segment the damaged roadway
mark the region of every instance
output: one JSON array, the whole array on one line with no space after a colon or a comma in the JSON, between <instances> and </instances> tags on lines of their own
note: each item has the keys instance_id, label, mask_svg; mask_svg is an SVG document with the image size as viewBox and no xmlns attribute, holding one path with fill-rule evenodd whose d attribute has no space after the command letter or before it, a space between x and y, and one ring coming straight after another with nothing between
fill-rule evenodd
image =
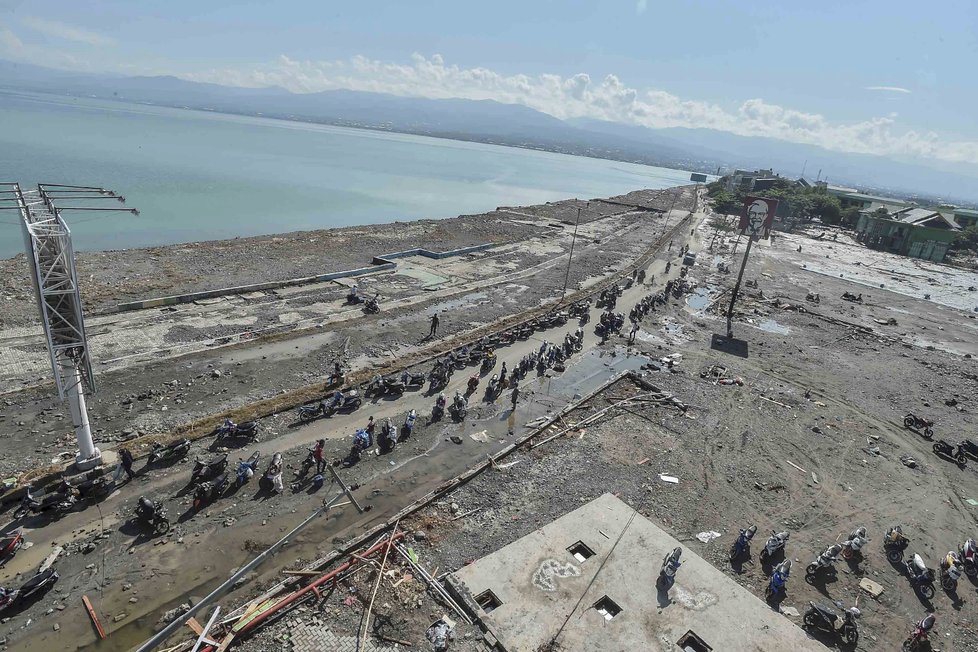
<instances>
[{"instance_id":1,"label":"damaged roadway","mask_svg":"<svg viewBox=\"0 0 978 652\"><path fill-rule=\"evenodd\" d=\"M935 420L936 438L954 439L974 430L975 371L970 356L975 322L967 312L806 269L810 237L779 234L772 246L755 246L745 277L759 284L746 290L734 323L735 335L746 342L747 358L710 345L726 326L718 311L734 276L716 272L715 262L736 263L728 244L708 254L713 229L697 214L699 226L690 246L699 254L689 276L702 286L689 306L676 299L645 317L633 348L617 336L601 346L588 324L588 353L576 355L564 373L527 382L527 395L511 420L506 399L478 406L460 426L426 421L433 397L404 397L300 429L287 427L292 415L265 420L270 439L259 444L268 451L292 449L286 461L295 468L309 439L327 434L332 457L345 454L350 434L371 414L391 414L396 422L413 406L422 416L413 436L390 456L369 457L341 474L373 508L364 518L344 506L310 529L222 603L229 608L244 603L281 578L282 566L298 568L396 514L400 508L531 431L525 424L591 392L617 372L640 367L676 351L684 356L673 372L647 370L646 380L689 407L641 402L609 410L596 422L536 448L521 447L488 471L400 523L424 567L439 574L459 569L607 492L615 495L762 599L768 577L756 556L770 530L790 530L788 553L795 564L783 605L803 613L810 600L860 606L860 650L894 650L928 609L935 609L941 650L975 650L974 586L964 577L955 595L940 590L930 602L918 600L905 576L887 562L879 545L884 529L899 522L930 566L977 530L971 499L978 499L974 460L963 468L932 453L930 443L901 425L910 410ZM32 644L60 648L65 640L91 641L93 636L79 601L81 592L95 600L111 635L98 649L126 649L149 635L162 612L207 591L304 517L334 488L252 502L254 483L175 526L164 542L130 531L122 522L137 494L171 494L190 474L187 464L152 471L102 504L110 536L89 553L74 554L61 561L65 576L54 593L0 627L12 650ZM327 629L347 644L356 636L377 577L364 568L318 603L307 603L242 642L240 650L295 649L290 637L322 638ZM373 606L378 635L425 649L424 629L449 609L433 600L402 559L394 554ZM199 363L194 390L209 394L177 405L222 405L237 384L259 395L257 378L235 382L272 364L256 353L248 360ZM0 574L6 581L17 569L35 566L55 542L83 541L100 527L90 509L29 533L39 544L21 552ZM835 582L806 584L803 569L819 552L859 525L867 528L870 539L860 563L839 562ZM570 425L644 389L622 379L562 416ZM739 527L757 524L752 561L732 567L726 555ZM671 259L676 276L679 243L650 266L657 287L628 290L617 308L625 311L646 292L661 290L664 262ZM480 628L457 621L454 650L486 650ZM291 380L298 384L323 373L337 347ZM427 331L426 314L397 320L418 341ZM875 600L857 585L863 576L884 586ZM518 345L498 352L510 365L526 351ZM175 521L186 507L186 497L167 500ZM717 383L715 364L743 385ZM844 290L864 295L861 306L838 299ZM555 341L575 324L534 335ZM711 530L722 536L704 545L694 535ZM231 372L214 378L205 364ZM817 306L804 299L809 291L821 295ZM351 347L366 347L351 329ZM895 314L896 326L875 321ZM443 317L442 328L461 328ZM894 256L891 265L911 264Z\"/></svg>"}]
</instances>

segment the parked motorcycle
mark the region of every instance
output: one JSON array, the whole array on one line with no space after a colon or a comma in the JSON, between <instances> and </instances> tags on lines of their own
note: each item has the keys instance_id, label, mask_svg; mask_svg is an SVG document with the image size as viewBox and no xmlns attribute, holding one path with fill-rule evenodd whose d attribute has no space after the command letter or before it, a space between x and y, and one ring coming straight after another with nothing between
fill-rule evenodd
<instances>
[{"instance_id":1,"label":"parked motorcycle","mask_svg":"<svg viewBox=\"0 0 978 652\"><path fill-rule=\"evenodd\" d=\"M224 453L213 457L208 460L201 460L199 457L195 459L194 466L191 474L190 481L193 482L199 479L204 479L216 476L224 471L227 466L229 453Z\"/></svg>"},{"instance_id":2,"label":"parked motorcycle","mask_svg":"<svg viewBox=\"0 0 978 652\"><path fill-rule=\"evenodd\" d=\"M834 565L842 551L842 546L838 544L834 544L828 548L806 567L806 580L811 581L815 579L821 574L835 574L836 571Z\"/></svg>"},{"instance_id":3,"label":"parked motorcycle","mask_svg":"<svg viewBox=\"0 0 978 652\"><path fill-rule=\"evenodd\" d=\"M30 513L36 514L49 513L59 516L72 510L77 501L73 494L57 492L45 494L40 498L35 498L29 486L21 503L14 513L14 518L20 518Z\"/></svg>"},{"instance_id":4,"label":"parked motorcycle","mask_svg":"<svg viewBox=\"0 0 978 652\"><path fill-rule=\"evenodd\" d=\"M971 578L978 576L978 544L974 539L970 538L958 547L965 574Z\"/></svg>"},{"instance_id":5,"label":"parked motorcycle","mask_svg":"<svg viewBox=\"0 0 978 652\"><path fill-rule=\"evenodd\" d=\"M298 412L299 421L308 422L326 414L326 406L324 402L321 401L316 404L309 404L300 406Z\"/></svg>"},{"instance_id":6,"label":"parked motorcycle","mask_svg":"<svg viewBox=\"0 0 978 652\"><path fill-rule=\"evenodd\" d=\"M70 481L64 478L58 488L58 493L69 494L73 496L78 500L84 499L97 501L106 498L116 487L116 483L112 476L108 475L103 475L96 478L81 480Z\"/></svg>"},{"instance_id":7,"label":"parked motorcycle","mask_svg":"<svg viewBox=\"0 0 978 652\"><path fill-rule=\"evenodd\" d=\"M759 557L761 562L764 563L769 559L779 553L783 553L785 547L790 535L787 531L777 532L772 532L764 547L761 551Z\"/></svg>"},{"instance_id":8,"label":"parked motorcycle","mask_svg":"<svg viewBox=\"0 0 978 652\"><path fill-rule=\"evenodd\" d=\"M963 564L958 553L950 550L942 560L939 566L940 570L940 579L942 587L949 592L954 592L957 587L958 581L963 574Z\"/></svg>"},{"instance_id":9,"label":"parked motorcycle","mask_svg":"<svg viewBox=\"0 0 978 652\"><path fill-rule=\"evenodd\" d=\"M910 539L903 534L901 525L897 525L888 529L883 542L883 547L888 560L892 563L900 563L903 559L903 552L908 546Z\"/></svg>"},{"instance_id":10,"label":"parked motorcycle","mask_svg":"<svg viewBox=\"0 0 978 652\"><path fill-rule=\"evenodd\" d=\"M440 420L443 416L447 405L447 399L443 393L440 393L432 409L431 418L432 422Z\"/></svg>"},{"instance_id":11,"label":"parked motorcycle","mask_svg":"<svg viewBox=\"0 0 978 652\"><path fill-rule=\"evenodd\" d=\"M379 295L374 295L376 296L366 299L363 308L364 312L368 314L375 314L380 312L379 303Z\"/></svg>"},{"instance_id":12,"label":"parked motorcycle","mask_svg":"<svg viewBox=\"0 0 978 652\"><path fill-rule=\"evenodd\" d=\"M482 373L486 373L493 368L496 364L497 358L494 352L490 351L485 354L485 355L482 361L480 369Z\"/></svg>"},{"instance_id":13,"label":"parked motorcycle","mask_svg":"<svg viewBox=\"0 0 978 652\"><path fill-rule=\"evenodd\" d=\"M37 596L47 591L56 583L59 578L58 573L53 569L49 569L35 575L19 588L14 590L4 591L0 597L0 613L8 608L28 601L33 597Z\"/></svg>"},{"instance_id":14,"label":"parked motorcycle","mask_svg":"<svg viewBox=\"0 0 978 652\"><path fill-rule=\"evenodd\" d=\"M259 487L264 491L273 491L276 493L281 493L283 488L282 477L282 472L283 466L281 453L276 452L273 456L263 475L259 481Z\"/></svg>"},{"instance_id":15,"label":"parked motorcycle","mask_svg":"<svg viewBox=\"0 0 978 652\"><path fill-rule=\"evenodd\" d=\"M402 435L401 439L408 439L413 433L413 429L417 419L417 413L415 409L411 409L405 420L405 422L402 428Z\"/></svg>"},{"instance_id":16,"label":"parked motorcycle","mask_svg":"<svg viewBox=\"0 0 978 652\"><path fill-rule=\"evenodd\" d=\"M934 571L926 566L926 564L919 554L914 554L912 558L905 561L905 568L911 583L916 592L922 597L929 600L935 595L935 589L933 584L934 578Z\"/></svg>"},{"instance_id":17,"label":"parked motorcycle","mask_svg":"<svg viewBox=\"0 0 978 652\"><path fill-rule=\"evenodd\" d=\"M362 404L362 398L357 390L352 389L345 392L339 391L335 392L328 404L326 405L324 415L329 416L337 412L349 411L353 411L359 408Z\"/></svg>"},{"instance_id":18,"label":"parked motorcycle","mask_svg":"<svg viewBox=\"0 0 978 652\"><path fill-rule=\"evenodd\" d=\"M811 601L810 606L803 618L804 625L808 628L836 635L850 646L856 646L859 636L856 621L862 613L855 607L845 609L842 603L837 601L835 605L842 611L843 615L840 623L840 617L835 611Z\"/></svg>"},{"instance_id":19,"label":"parked motorcycle","mask_svg":"<svg viewBox=\"0 0 978 652\"><path fill-rule=\"evenodd\" d=\"M0 563L4 562L12 558L20 548L24 545L25 541L22 532L18 530L0 537Z\"/></svg>"},{"instance_id":20,"label":"parked motorcycle","mask_svg":"<svg viewBox=\"0 0 978 652\"><path fill-rule=\"evenodd\" d=\"M739 533L737 538L731 547L729 557L731 561L735 561L745 554L749 552L750 543L757 529L756 525L752 525L745 529L740 529Z\"/></svg>"},{"instance_id":21,"label":"parked motorcycle","mask_svg":"<svg viewBox=\"0 0 978 652\"><path fill-rule=\"evenodd\" d=\"M933 445L933 450L935 454L952 459L960 465L965 465L967 460L966 455L961 444L958 444L956 447L942 439L937 441Z\"/></svg>"},{"instance_id":22,"label":"parked motorcycle","mask_svg":"<svg viewBox=\"0 0 978 652\"><path fill-rule=\"evenodd\" d=\"M682 553L681 547L677 547L665 556L661 567L658 582L661 587L668 589L674 584L676 574L681 564L680 558Z\"/></svg>"},{"instance_id":23,"label":"parked motorcycle","mask_svg":"<svg viewBox=\"0 0 978 652\"><path fill-rule=\"evenodd\" d=\"M258 425L257 421L249 421L238 424L227 417L216 432L218 439L229 437L245 437L252 441L258 441Z\"/></svg>"},{"instance_id":24,"label":"parked motorcycle","mask_svg":"<svg viewBox=\"0 0 978 652\"><path fill-rule=\"evenodd\" d=\"M191 444L190 439L184 439L165 445L155 442L147 461L149 465L176 460L185 457L189 451Z\"/></svg>"},{"instance_id":25,"label":"parked motorcycle","mask_svg":"<svg viewBox=\"0 0 978 652\"><path fill-rule=\"evenodd\" d=\"M772 574L769 584L766 590L766 599L769 601L782 596L786 589L786 585L790 574L791 563L791 559L786 559L777 566Z\"/></svg>"},{"instance_id":26,"label":"parked motorcycle","mask_svg":"<svg viewBox=\"0 0 978 652\"><path fill-rule=\"evenodd\" d=\"M401 373L400 381L405 389L419 389L423 387L426 381L426 375L423 373L414 373L406 370Z\"/></svg>"},{"instance_id":27,"label":"parked motorcycle","mask_svg":"<svg viewBox=\"0 0 978 652\"><path fill-rule=\"evenodd\" d=\"M936 622L936 618L934 614L929 614L916 624L907 639L903 642L902 649L905 652L916 652L924 648L924 644L928 642L928 635L933 629Z\"/></svg>"},{"instance_id":28,"label":"parked motorcycle","mask_svg":"<svg viewBox=\"0 0 978 652\"><path fill-rule=\"evenodd\" d=\"M842 543L842 557L847 560L852 559L855 555L860 554L861 549L868 540L865 527L859 527L850 533L849 537Z\"/></svg>"},{"instance_id":29,"label":"parked motorcycle","mask_svg":"<svg viewBox=\"0 0 978 652\"><path fill-rule=\"evenodd\" d=\"M486 399L491 401L495 399L501 389L498 374L493 374L487 384L486 391Z\"/></svg>"},{"instance_id":30,"label":"parked motorcycle","mask_svg":"<svg viewBox=\"0 0 978 652\"><path fill-rule=\"evenodd\" d=\"M223 495L229 484L229 478L227 473L223 473L215 479L198 484L194 491L193 502L194 509L198 510L206 504L215 500Z\"/></svg>"},{"instance_id":31,"label":"parked motorcycle","mask_svg":"<svg viewBox=\"0 0 978 652\"><path fill-rule=\"evenodd\" d=\"M243 486L254 474L259 460L261 456L260 451L254 451L250 457L246 460L239 460L237 468L236 479L236 483L238 487Z\"/></svg>"},{"instance_id":32,"label":"parked motorcycle","mask_svg":"<svg viewBox=\"0 0 978 652\"><path fill-rule=\"evenodd\" d=\"M478 374L474 374L474 375L470 377L467 383L467 388L466 395L474 394L477 389L480 379Z\"/></svg>"},{"instance_id":33,"label":"parked motorcycle","mask_svg":"<svg viewBox=\"0 0 978 652\"><path fill-rule=\"evenodd\" d=\"M466 397L458 391L456 391L452 406L452 410L454 414L454 418L459 421L464 420L467 414L467 410L468 402Z\"/></svg>"},{"instance_id":34,"label":"parked motorcycle","mask_svg":"<svg viewBox=\"0 0 978 652\"><path fill-rule=\"evenodd\" d=\"M390 452L395 448L398 441L397 431L390 418L387 418L378 438L378 443L382 453Z\"/></svg>"},{"instance_id":35,"label":"parked motorcycle","mask_svg":"<svg viewBox=\"0 0 978 652\"><path fill-rule=\"evenodd\" d=\"M924 418L909 412L904 418L904 426L909 429L913 429L922 432L923 436L928 439L933 436L932 426L935 425L933 421Z\"/></svg>"},{"instance_id":36,"label":"parked motorcycle","mask_svg":"<svg viewBox=\"0 0 978 652\"><path fill-rule=\"evenodd\" d=\"M161 535L167 532L170 528L170 523L167 517L167 513L165 508L161 502L155 502L144 497L140 497L138 501L135 513L138 521L153 528L156 533Z\"/></svg>"}]
</instances>

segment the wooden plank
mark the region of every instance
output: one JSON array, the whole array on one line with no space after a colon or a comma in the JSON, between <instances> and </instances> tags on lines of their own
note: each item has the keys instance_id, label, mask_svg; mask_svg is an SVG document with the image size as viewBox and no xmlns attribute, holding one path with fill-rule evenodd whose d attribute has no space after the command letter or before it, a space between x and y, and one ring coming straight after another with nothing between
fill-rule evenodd
<instances>
[{"instance_id":1,"label":"wooden plank","mask_svg":"<svg viewBox=\"0 0 978 652\"><path fill-rule=\"evenodd\" d=\"M194 617L190 617L186 622L186 623L194 633L198 636L202 635L203 629L201 624Z\"/></svg>"},{"instance_id":2,"label":"wooden plank","mask_svg":"<svg viewBox=\"0 0 978 652\"><path fill-rule=\"evenodd\" d=\"M85 607L101 640L106 639L106 634L87 595L83 595L82 600Z\"/></svg>"}]
</instances>

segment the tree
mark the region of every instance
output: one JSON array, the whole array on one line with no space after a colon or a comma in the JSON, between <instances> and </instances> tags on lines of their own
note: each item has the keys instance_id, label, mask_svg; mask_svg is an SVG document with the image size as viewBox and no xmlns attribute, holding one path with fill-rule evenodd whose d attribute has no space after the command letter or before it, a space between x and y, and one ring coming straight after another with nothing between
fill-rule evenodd
<instances>
[{"instance_id":1,"label":"tree","mask_svg":"<svg viewBox=\"0 0 978 652\"><path fill-rule=\"evenodd\" d=\"M742 209L743 199L736 194L723 190L714 193L713 198L716 212L723 214L740 214Z\"/></svg>"},{"instance_id":2,"label":"tree","mask_svg":"<svg viewBox=\"0 0 978 652\"><path fill-rule=\"evenodd\" d=\"M841 220L842 225L849 228L855 228L857 224L860 214L860 209L857 207L850 207L843 210Z\"/></svg>"},{"instance_id":3,"label":"tree","mask_svg":"<svg viewBox=\"0 0 978 652\"><path fill-rule=\"evenodd\" d=\"M839 223L841 219L842 213L841 205L839 199L835 196L823 194L809 194L812 201L812 207L810 213L811 217L818 217L823 223L834 225Z\"/></svg>"}]
</instances>

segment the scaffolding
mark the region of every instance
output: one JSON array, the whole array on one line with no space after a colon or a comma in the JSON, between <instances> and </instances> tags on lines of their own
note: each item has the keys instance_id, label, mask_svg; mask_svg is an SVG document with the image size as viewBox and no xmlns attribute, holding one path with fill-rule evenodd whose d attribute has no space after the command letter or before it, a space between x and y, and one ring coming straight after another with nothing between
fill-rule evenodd
<instances>
[{"instance_id":1,"label":"scaffolding","mask_svg":"<svg viewBox=\"0 0 978 652\"><path fill-rule=\"evenodd\" d=\"M31 278L49 354L54 381L59 397L68 402L79 450L75 459L78 470L86 470L101 464L101 455L92 438L85 397L96 390L89 352L70 230L60 213L67 210L96 211L124 211L139 215L135 209L99 206L57 206L55 201L112 199L124 203L125 198L111 191L96 187L40 184L33 190L23 190L18 182L0 184L0 209L17 210L20 214L27 256L31 269Z\"/></svg>"}]
</instances>

